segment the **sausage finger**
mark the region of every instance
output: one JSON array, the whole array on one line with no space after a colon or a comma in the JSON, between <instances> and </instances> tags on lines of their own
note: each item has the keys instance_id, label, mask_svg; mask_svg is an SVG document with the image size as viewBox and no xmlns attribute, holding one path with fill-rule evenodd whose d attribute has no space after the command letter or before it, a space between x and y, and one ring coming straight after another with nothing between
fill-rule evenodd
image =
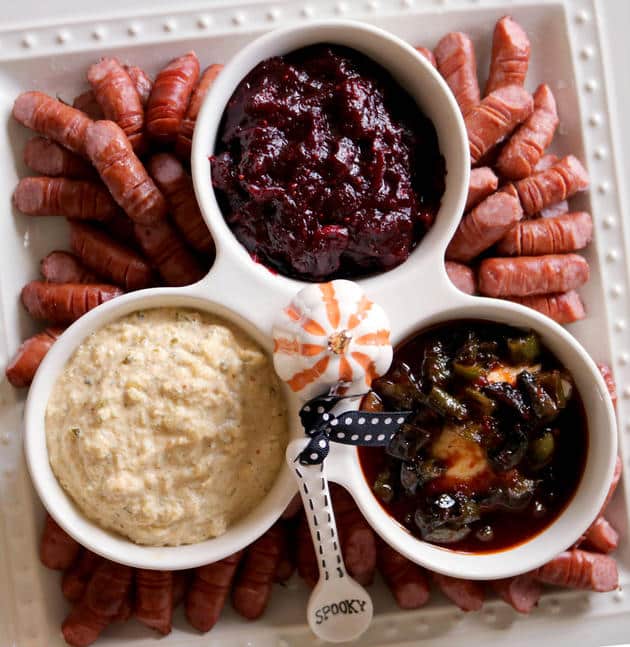
<instances>
[{"instance_id":1,"label":"sausage finger","mask_svg":"<svg viewBox=\"0 0 630 647\"><path fill-rule=\"evenodd\" d=\"M76 96L73 101L73 107L82 112L88 117L93 120L99 120L104 119L104 114L100 105L99 104L93 91L90 89Z\"/></svg>"},{"instance_id":2,"label":"sausage finger","mask_svg":"<svg viewBox=\"0 0 630 647\"><path fill-rule=\"evenodd\" d=\"M30 337L21 344L12 360L6 368L5 373L8 380L14 387L19 388L26 387L30 385L38 368L46 354L63 330L62 328L47 328L42 332Z\"/></svg>"},{"instance_id":3,"label":"sausage finger","mask_svg":"<svg viewBox=\"0 0 630 647\"><path fill-rule=\"evenodd\" d=\"M478 204L487 197L496 191L498 184L498 179L494 172L488 167L480 167L471 170L470 175L468 194L466 202L465 209L467 211Z\"/></svg>"},{"instance_id":4,"label":"sausage finger","mask_svg":"<svg viewBox=\"0 0 630 647\"><path fill-rule=\"evenodd\" d=\"M87 161L56 143L43 137L33 137L26 143L23 153L23 162L32 170L45 176L56 177L61 176L72 179L95 179L96 175L94 169Z\"/></svg>"},{"instance_id":5,"label":"sausage finger","mask_svg":"<svg viewBox=\"0 0 630 647\"><path fill-rule=\"evenodd\" d=\"M457 288L466 294L472 295L476 293L476 280L474 272L471 268L463 264L451 261L445 261L445 267L448 277Z\"/></svg>"},{"instance_id":6,"label":"sausage finger","mask_svg":"<svg viewBox=\"0 0 630 647\"><path fill-rule=\"evenodd\" d=\"M379 541L378 547L377 560L378 569L395 599L400 609L418 609L426 604L430 595L430 587L429 582L424 572L420 567L403 556L384 542Z\"/></svg>"},{"instance_id":7,"label":"sausage finger","mask_svg":"<svg viewBox=\"0 0 630 647\"><path fill-rule=\"evenodd\" d=\"M446 250L446 258L450 260L464 262L470 261L504 237L522 217L523 213L518 199L504 192L497 192L488 197L463 218Z\"/></svg>"},{"instance_id":8,"label":"sausage finger","mask_svg":"<svg viewBox=\"0 0 630 647\"><path fill-rule=\"evenodd\" d=\"M140 98L143 107L146 105L153 85L153 82L143 69L137 66L129 65L123 65L124 68L128 74L132 81Z\"/></svg>"},{"instance_id":9,"label":"sausage finger","mask_svg":"<svg viewBox=\"0 0 630 647\"><path fill-rule=\"evenodd\" d=\"M40 560L42 564L48 568L56 570L64 570L71 566L78 556L81 546L58 525L51 516L47 514L40 544Z\"/></svg>"},{"instance_id":10,"label":"sausage finger","mask_svg":"<svg viewBox=\"0 0 630 647\"><path fill-rule=\"evenodd\" d=\"M76 256L68 252L62 251L53 251L41 260L40 265L40 271L45 280L52 283L95 283L99 282L98 277L84 267Z\"/></svg>"},{"instance_id":11,"label":"sausage finger","mask_svg":"<svg viewBox=\"0 0 630 647\"><path fill-rule=\"evenodd\" d=\"M83 597L88 583L93 573L102 561L101 557L90 551L88 549L82 548L79 556L71 566L64 572L61 586L64 597L71 602L77 602Z\"/></svg>"},{"instance_id":12,"label":"sausage finger","mask_svg":"<svg viewBox=\"0 0 630 647\"><path fill-rule=\"evenodd\" d=\"M425 59L429 61L433 67L437 68L437 62L435 57L432 51L426 47L420 46L416 46L415 48L418 53L422 55Z\"/></svg>"},{"instance_id":13,"label":"sausage finger","mask_svg":"<svg viewBox=\"0 0 630 647\"><path fill-rule=\"evenodd\" d=\"M606 554L615 550L619 544L619 534L611 524L601 515L589 528L584 536L583 543L585 548L594 550L594 551Z\"/></svg>"},{"instance_id":14,"label":"sausage finger","mask_svg":"<svg viewBox=\"0 0 630 647\"><path fill-rule=\"evenodd\" d=\"M482 608L485 597L484 588L477 582L455 578L433 572L433 578L443 594L464 611L476 611Z\"/></svg>"},{"instance_id":15,"label":"sausage finger","mask_svg":"<svg viewBox=\"0 0 630 647\"><path fill-rule=\"evenodd\" d=\"M137 569L135 573L135 603L134 608L136 618L143 624L165 635L171 632L172 626L173 604L173 571L158 571L142 569Z\"/></svg>"},{"instance_id":16,"label":"sausage finger","mask_svg":"<svg viewBox=\"0 0 630 647\"><path fill-rule=\"evenodd\" d=\"M538 215L542 218L551 218L569 213L569 206L567 201L564 200L548 206L541 210Z\"/></svg>"},{"instance_id":17,"label":"sausage finger","mask_svg":"<svg viewBox=\"0 0 630 647\"><path fill-rule=\"evenodd\" d=\"M540 294L552 294L576 289L589 280L589 267L587 261L581 256L574 254L529 257L485 259L480 265L478 275L478 286L481 294L494 297L522 297Z\"/></svg>"},{"instance_id":18,"label":"sausage finger","mask_svg":"<svg viewBox=\"0 0 630 647\"><path fill-rule=\"evenodd\" d=\"M513 19L509 16L505 16L497 22L494 29L489 77L485 89L486 95L501 87L512 85L524 85L528 67L531 49L530 42L524 29Z\"/></svg>"},{"instance_id":19,"label":"sausage finger","mask_svg":"<svg viewBox=\"0 0 630 647\"><path fill-rule=\"evenodd\" d=\"M520 297L510 297L509 300L516 302L533 309L547 316L560 324L568 324L585 318L586 314L584 305L578 293L574 290L570 290L560 294L539 295Z\"/></svg>"},{"instance_id":20,"label":"sausage finger","mask_svg":"<svg viewBox=\"0 0 630 647\"><path fill-rule=\"evenodd\" d=\"M492 581L491 585L495 592L507 603L520 613L527 614L537 605L542 593L542 588L536 578L534 573L526 573L515 577Z\"/></svg>"},{"instance_id":21,"label":"sausage finger","mask_svg":"<svg viewBox=\"0 0 630 647\"><path fill-rule=\"evenodd\" d=\"M562 553L548 563L536 570L536 577L538 581L551 585L572 588L593 590L599 592L611 591L619 587L617 566L614 559L606 555L592 553L577 549L573 549Z\"/></svg>"},{"instance_id":22,"label":"sausage finger","mask_svg":"<svg viewBox=\"0 0 630 647\"><path fill-rule=\"evenodd\" d=\"M486 96L481 102L464 115L465 123L468 134L471 159L473 166L497 144L511 133L516 127L530 116L533 110L533 100L521 85L511 85L499 88Z\"/></svg>"}]
</instances>

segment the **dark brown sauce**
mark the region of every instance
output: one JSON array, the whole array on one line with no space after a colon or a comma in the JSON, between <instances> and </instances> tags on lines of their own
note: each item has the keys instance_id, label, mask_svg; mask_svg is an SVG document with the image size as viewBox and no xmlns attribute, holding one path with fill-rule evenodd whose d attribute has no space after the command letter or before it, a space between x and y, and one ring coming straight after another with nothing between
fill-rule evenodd
<instances>
[{"instance_id":1,"label":"dark brown sauce","mask_svg":"<svg viewBox=\"0 0 630 647\"><path fill-rule=\"evenodd\" d=\"M423 538L422 533L414 521L414 513L430 499L444 493L461 496L475 504L489 500L493 490L509 488L511 483L522 483L524 479L537 482L525 506L509 508L486 509L479 518L468 524L470 531L464 538L451 542L431 541L451 550L477 553L502 551L530 540L555 521L572 499L581 479L585 465L588 443L586 415L575 385L565 407L545 429L554 427L555 441L552 457L544 467L535 469L528 454L510 470L498 471L493 463L489 473L483 473L469 481L461 482L441 475L418 487L414 495L407 493L401 485L399 474L403 461L388 454L384 448L358 448L358 456L365 477L371 488L385 469L395 475L389 482L394 484L394 498L386 503L375 494L376 500L387 512L418 538ZM445 348L457 347L465 330L474 330L486 338L500 339L502 349L506 338L525 334L514 327L475 320L463 320L439 325L415 335L401 344L395 351L392 369L380 380L388 380L404 362L415 376L422 375L422 362L426 347L438 338L446 342ZM549 350L541 346L537 364L541 364L541 372L559 370L568 376L567 372ZM492 416L499 419L504 428L511 428L516 418L501 406ZM400 401L384 395L378 381L374 385L375 393L381 392L385 410L400 409ZM427 452L447 420L440 420L432 430L430 422L423 426L435 435L417 453ZM539 437L543 424L537 421L527 423L529 438ZM452 378L444 384L445 390L459 394L460 379ZM491 534L479 532L486 527L491 527ZM415 412L426 405L413 405ZM484 416L476 415L478 423ZM532 452L530 439L528 451Z\"/></svg>"}]
</instances>

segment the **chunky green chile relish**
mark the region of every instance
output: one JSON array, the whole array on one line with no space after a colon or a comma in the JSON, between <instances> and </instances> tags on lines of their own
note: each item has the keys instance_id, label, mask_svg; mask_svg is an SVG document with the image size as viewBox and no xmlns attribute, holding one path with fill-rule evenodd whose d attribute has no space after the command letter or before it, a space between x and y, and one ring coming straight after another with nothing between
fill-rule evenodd
<instances>
[{"instance_id":1,"label":"chunky green chile relish","mask_svg":"<svg viewBox=\"0 0 630 647\"><path fill-rule=\"evenodd\" d=\"M322 43L261 62L244 78L229 101L219 131L215 155L211 157L212 179L223 214L236 236L255 258L282 274L313 281L356 276L391 268L403 262L433 223L444 190L445 164L439 149L435 128L409 96L380 65L352 49Z\"/></svg>"},{"instance_id":2,"label":"chunky green chile relish","mask_svg":"<svg viewBox=\"0 0 630 647\"><path fill-rule=\"evenodd\" d=\"M588 442L585 415L580 397L568 372L541 343L537 335L505 325L474 320L447 323L418 334L396 349L391 370L373 384L373 392L364 399L364 409L411 410L415 412L386 448L358 448L363 472L385 510L416 536L427 541L466 552L488 552L506 549L532 538L556 519L574 495L584 469Z\"/></svg>"}]
</instances>

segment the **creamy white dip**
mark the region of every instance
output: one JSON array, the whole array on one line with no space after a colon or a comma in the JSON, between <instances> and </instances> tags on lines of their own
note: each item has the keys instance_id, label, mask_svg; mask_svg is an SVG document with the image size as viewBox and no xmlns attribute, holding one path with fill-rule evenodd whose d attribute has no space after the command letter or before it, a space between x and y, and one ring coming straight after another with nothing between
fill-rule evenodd
<instances>
[{"instance_id":1,"label":"creamy white dip","mask_svg":"<svg viewBox=\"0 0 630 647\"><path fill-rule=\"evenodd\" d=\"M288 437L286 410L280 383L266 354L254 341L233 325L213 315L189 309L161 308L132 313L86 337L69 361L53 389L46 410L46 434L50 463L59 482L89 519L140 544L155 545L189 544L218 536L260 502L271 488L282 464Z\"/></svg>"}]
</instances>

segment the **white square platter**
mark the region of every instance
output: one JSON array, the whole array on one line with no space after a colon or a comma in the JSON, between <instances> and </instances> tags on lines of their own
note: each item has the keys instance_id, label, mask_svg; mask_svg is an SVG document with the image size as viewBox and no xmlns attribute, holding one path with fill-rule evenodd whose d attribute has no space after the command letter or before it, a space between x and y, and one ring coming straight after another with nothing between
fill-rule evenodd
<instances>
[{"instance_id":1,"label":"white square platter","mask_svg":"<svg viewBox=\"0 0 630 647\"><path fill-rule=\"evenodd\" d=\"M17 301L22 285L37 275L38 259L53 249L66 246L65 224L55 219L29 219L13 211L10 198L18 178L26 174L20 152L28 134L9 117L14 97L22 90L39 89L68 100L83 90L86 67L101 55L112 54L155 73L167 60L193 47L204 64L226 61L241 47L262 32L289 23L339 17L365 20L391 31L415 45L433 47L444 32L467 31L475 39L481 80L487 70L493 24L498 17L510 12L528 31L533 45L528 84L530 91L541 81L549 83L557 97L562 124L553 145L557 153L575 153L588 165L592 182L591 192L573 201L573 208L591 210L595 224L595 240L587 252L593 278L582 292L589 314L587 319L569 327L597 361L609 363L615 372L619 393L620 449L625 467L630 469L630 328L628 261L616 163L616 139L609 109L606 74L608 69L601 46L597 0L547 0L512 2L508 0L303 0L232 2L192 10L170 1L150 14L49 25L38 24L38 16L28 16L22 27L0 30L0 122L4 135L0 158L0 363L3 367L23 339L35 330ZM419 644L435 646L482 645L601 645L624 641L630 633L630 597L622 589L607 595L572 591L549 591L530 617L521 617L501 601L488 600L480 613L465 614L436 594L425 609L401 613L381 582L371 588L377 614L369 631L356 642L361 646ZM22 414L25 394L0 381L0 647L53 647L64 644L59 629L67 608L59 589L59 574L42 568L36 555L44 512L30 484L22 454ZM296 577L285 587L277 586L263 619L249 624L227 608L218 626L203 637L190 628L179 610L173 633L159 642L168 647L303 647L320 644L303 623L307 590ZM617 553L622 585L630 583L629 502L625 478L610 509L610 517L622 535ZM142 647L158 644L155 636L136 622L110 627L96 644L102 647Z\"/></svg>"}]
</instances>

